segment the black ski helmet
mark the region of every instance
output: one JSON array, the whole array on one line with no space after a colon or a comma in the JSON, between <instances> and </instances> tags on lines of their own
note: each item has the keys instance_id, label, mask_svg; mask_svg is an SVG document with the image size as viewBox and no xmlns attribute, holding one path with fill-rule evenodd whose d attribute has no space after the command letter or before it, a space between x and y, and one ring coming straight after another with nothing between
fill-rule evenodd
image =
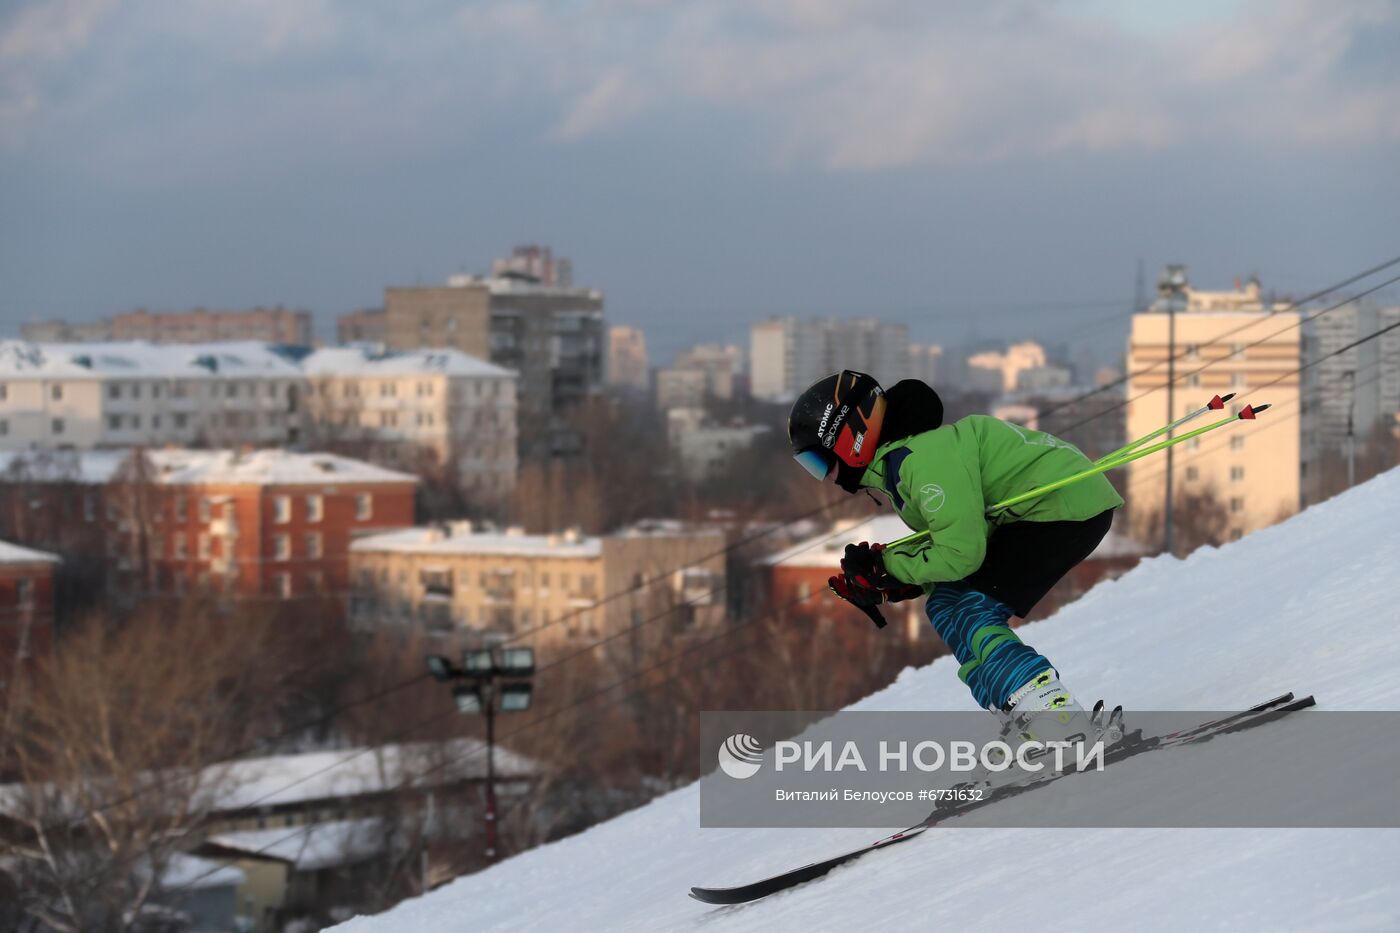
<instances>
[{"instance_id":1,"label":"black ski helmet","mask_svg":"<svg viewBox=\"0 0 1400 933\"><path fill-rule=\"evenodd\" d=\"M798 396L790 412L788 434L794 457L810 474L823 480L836 469L838 484L851 493L858 489L860 476L871 461L878 446L886 405L882 388L872 376L855 371L846 370L818 381Z\"/></svg>"}]
</instances>

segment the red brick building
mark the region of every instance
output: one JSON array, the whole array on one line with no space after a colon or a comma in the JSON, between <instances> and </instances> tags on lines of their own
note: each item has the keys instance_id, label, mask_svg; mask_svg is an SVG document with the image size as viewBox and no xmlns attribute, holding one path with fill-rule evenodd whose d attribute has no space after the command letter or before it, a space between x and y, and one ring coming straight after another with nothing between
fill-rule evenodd
<instances>
[{"instance_id":1,"label":"red brick building","mask_svg":"<svg viewBox=\"0 0 1400 933\"><path fill-rule=\"evenodd\" d=\"M17 664L49 653L53 641L53 573L60 560L56 555L0 541L0 687L8 683Z\"/></svg>"},{"instance_id":2,"label":"red brick building","mask_svg":"<svg viewBox=\"0 0 1400 933\"><path fill-rule=\"evenodd\" d=\"M129 451L69 452L70 461L26 462L24 453L12 455L0 476L0 521L26 543L73 550L75 562L105 561L105 587L115 593L193 594L205 591L240 599L257 598L288 599L348 594L348 546L354 535L413 525L417 477L338 455L267 450L252 451L164 449L137 455Z\"/></svg>"},{"instance_id":3,"label":"red brick building","mask_svg":"<svg viewBox=\"0 0 1400 933\"><path fill-rule=\"evenodd\" d=\"M767 558L762 563L769 568L769 605L820 618L859 617L859 613L830 592L826 579L838 571L846 544L865 541L887 543L911 533L896 515L884 515L862 522L844 519L830 529ZM1113 530L1090 557L1076 566L1036 606L1029 619L1044 618L1075 599L1102 580L1117 577L1135 565L1145 553L1140 546ZM881 608L890 626L912 641L936 637L923 611L923 600L915 599Z\"/></svg>"}]
</instances>

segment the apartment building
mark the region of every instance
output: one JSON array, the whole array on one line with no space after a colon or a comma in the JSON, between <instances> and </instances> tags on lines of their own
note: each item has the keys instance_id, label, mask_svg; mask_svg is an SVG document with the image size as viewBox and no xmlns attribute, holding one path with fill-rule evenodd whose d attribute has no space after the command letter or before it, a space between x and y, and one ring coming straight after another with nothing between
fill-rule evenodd
<instances>
[{"instance_id":1,"label":"apartment building","mask_svg":"<svg viewBox=\"0 0 1400 933\"><path fill-rule=\"evenodd\" d=\"M530 278L514 275L485 279L464 275L451 277L447 286L390 288L385 293L385 340L390 349L451 348L516 371L519 375L518 401L522 424L529 428L521 434L522 448L532 455L566 453L578 446L567 419L568 409L601 392L605 375L606 337L602 293L593 289L542 285Z\"/></svg>"},{"instance_id":2,"label":"apartment building","mask_svg":"<svg viewBox=\"0 0 1400 933\"><path fill-rule=\"evenodd\" d=\"M750 359L750 392L754 397L773 402L789 402L818 379L842 369L851 369L868 373L887 386L909 374L912 366L907 325L871 319L804 319L784 317L758 323L751 326Z\"/></svg>"},{"instance_id":3,"label":"apartment building","mask_svg":"<svg viewBox=\"0 0 1400 933\"><path fill-rule=\"evenodd\" d=\"M111 339L117 341L142 340L159 344L186 344L231 341L250 341L309 346L313 339L312 317L309 311L277 307L269 308L257 307L244 310L213 310L201 308L180 312L152 312L142 309L114 315L111 319Z\"/></svg>"},{"instance_id":4,"label":"apartment building","mask_svg":"<svg viewBox=\"0 0 1400 933\"><path fill-rule=\"evenodd\" d=\"M358 539L350 548L353 584L352 623L360 627L415 626L437 633L469 632L510 637L540 631L531 641L539 648L599 640L666 613L663 619L643 626L635 638L618 639L625 651L639 650L654 643L719 623L723 619L724 535L718 530L698 529L671 520L640 523L606 536L589 536L570 531L547 535L528 535L518 529L484 530L465 523L406 529Z\"/></svg>"},{"instance_id":5,"label":"apartment building","mask_svg":"<svg viewBox=\"0 0 1400 933\"><path fill-rule=\"evenodd\" d=\"M1211 491L1228 516L1227 534L1232 540L1298 511L1301 493L1300 378L1295 371L1302 365L1300 314L1288 305L1265 300L1257 279L1231 291L1201 291L1190 286L1183 266L1169 266L1159 284L1159 297L1146 312L1133 315L1128 354L1126 437L1139 437L1209 401L1215 394L1237 393L1230 409L1236 411L1246 402L1271 404L1273 408L1256 423L1234 427L1220 434L1182 443L1174 453L1174 488L1180 493ZM1165 458L1156 455L1129 465L1125 482L1134 534L1143 537L1165 504ZM1173 352L1183 357L1174 364L1177 379L1168 411L1168 371Z\"/></svg>"},{"instance_id":6,"label":"apartment building","mask_svg":"<svg viewBox=\"0 0 1400 933\"><path fill-rule=\"evenodd\" d=\"M4 705L5 688L16 673L16 666L36 658L47 656L52 647L54 630L53 575L61 559L57 555L0 540L0 708Z\"/></svg>"},{"instance_id":7,"label":"apartment building","mask_svg":"<svg viewBox=\"0 0 1400 933\"><path fill-rule=\"evenodd\" d=\"M105 558L108 584L115 591L174 595L215 593L238 599L342 598L348 590L348 552L353 536L412 524L417 477L341 456L280 450L119 450L8 453L0 461L0 499L23 502L36 516L27 518L26 546L52 546L60 555L89 560Z\"/></svg>"},{"instance_id":8,"label":"apartment building","mask_svg":"<svg viewBox=\"0 0 1400 933\"><path fill-rule=\"evenodd\" d=\"M517 471L517 377L514 372L451 349L421 350L377 353L360 346L317 350L301 362L307 383L303 412L309 444L361 446L373 461L415 467L426 453L438 464L454 466L460 481L478 497L501 497L513 490Z\"/></svg>"},{"instance_id":9,"label":"apartment building","mask_svg":"<svg viewBox=\"0 0 1400 933\"><path fill-rule=\"evenodd\" d=\"M386 343L386 315L383 308L371 308L354 311L337 316L337 343L343 345L357 343L382 344Z\"/></svg>"},{"instance_id":10,"label":"apartment building","mask_svg":"<svg viewBox=\"0 0 1400 933\"><path fill-rule=\"evenodd\" d=\"M613 326L608 329L607 381L609 385L645 392L649 384L649 364L644 332L637 328L624 326Z\"/></svg>"},{"instance_id":11,"label":"apartment building","mask_svg":"<svg viewBox=\"0 0 1400 933\"><path fill-rule=\"evenodd\" d=\"M227 444L281 445L299 441L298 395L303 377L293 355L263 344L237 342L159 346L144 341L80 344L33 344L21 341L4 341L0 343L0 451L42 447L94 448L178 444L222 445Z\"/></svg>"}]
</instances>

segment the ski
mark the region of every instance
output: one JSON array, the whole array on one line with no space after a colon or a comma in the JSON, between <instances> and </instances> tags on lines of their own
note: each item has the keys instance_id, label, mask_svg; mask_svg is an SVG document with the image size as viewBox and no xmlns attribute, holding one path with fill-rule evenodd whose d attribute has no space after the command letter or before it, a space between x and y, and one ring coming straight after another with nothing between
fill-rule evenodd
<instances>
[{"instance_id":1,"label":"ski","mask_svg":"<svg viewBox=\"0 0 1400 933\"><path fill-rule=\"evenodd\" d=\"M1073 771L1043 779L1001 788L983 799L936 810L920 823L853 850L745 885L723 888L693 886L690 891L691 898L713 905L731 905L753 901L822 877L834 869L869 854L916 837L942 822L981 808L991 803L1048 785ZM1161 736L1142 737L1140 733L1131 733L1105 753L1104 766L1151 751L1198 742L1271 722L1288 713L1315 705L1312 695L1297 700L1291 692L1266 701L1242 711L1204 722L1187 729Z\"/></svg>"}]
</instances>

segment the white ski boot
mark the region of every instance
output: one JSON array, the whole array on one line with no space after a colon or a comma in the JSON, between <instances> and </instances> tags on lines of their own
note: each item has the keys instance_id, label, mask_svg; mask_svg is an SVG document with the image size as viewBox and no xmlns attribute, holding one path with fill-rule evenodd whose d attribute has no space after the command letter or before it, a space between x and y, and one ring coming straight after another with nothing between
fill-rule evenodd
<instances>
[{"instance_id":1,"label":"white ski boot","mask_svg":"<svg viewBox=\"0 0 1400 933\"><path fill-rule=\"evenodd\" d=\"M1011 695L1006 710L994 711L1002 721L1000 740L1010 748L1010 757L991 761L992 768L981 765L956 787L991 790L1005 786L1029 783L1057 775L1057 762L1067 771L1074 769L1079 760L1079 745L1087 755L1096 743L1102 742L1105 750L1123 738L1121 706L1106 714L1102 702L1097 703L1092 714L1084 710L1062 683L1053 669L1046 669ZM1057 743L1069 744L1057 757Z\"/></svg>"}]
</instances>

